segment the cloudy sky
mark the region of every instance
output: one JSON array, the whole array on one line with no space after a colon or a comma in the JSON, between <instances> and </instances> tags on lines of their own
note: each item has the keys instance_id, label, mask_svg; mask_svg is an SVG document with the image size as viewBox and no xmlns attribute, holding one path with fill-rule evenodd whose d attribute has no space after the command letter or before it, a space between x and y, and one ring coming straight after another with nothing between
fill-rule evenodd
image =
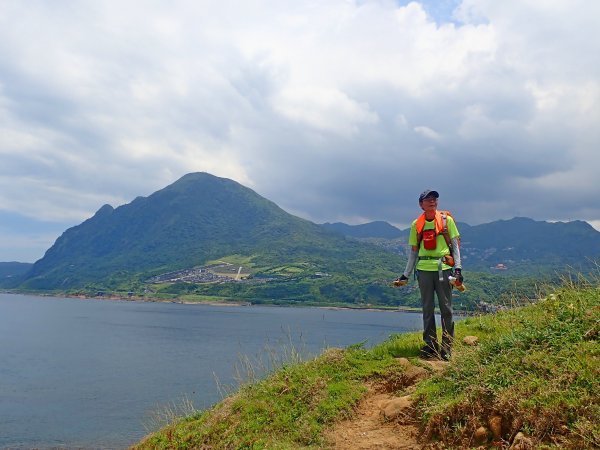
<instances>
[{"instance_id":1,"label":"cloudy sky","mask_svg":"<svg viewBox=\"0 0 600 450\"><path fill-rule=\"evenodd\" d=\"M117 0L0 0L0 261L36 261L65 229L80 223L106 203L116 207L162 188L189 172L204 171L240 182L292 213L319 223L340 221L355 224L381 219L405 228L419 212L417 197L426 187L441 191L440 207L450 209L459 220L473 225L518 216L554 221L585 220L600 229L600 2L587 0L424 0L420 2L373 0L191 0L187 1Z\"/></svg>"}]
</instances>

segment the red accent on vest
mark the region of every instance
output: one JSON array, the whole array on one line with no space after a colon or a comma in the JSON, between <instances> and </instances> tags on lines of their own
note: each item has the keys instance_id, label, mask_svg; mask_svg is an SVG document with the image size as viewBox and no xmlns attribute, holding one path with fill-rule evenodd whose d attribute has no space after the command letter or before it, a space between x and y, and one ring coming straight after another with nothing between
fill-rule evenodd
<instances>
[{"instance_id":1,"label":"red accent on vest","mask_svg":"<svg viewBox=\"0 0 600 450\"><path fill-rule=\"evenodd\" d=\"M441 210L436 210L435 215L435 236L442 234L451 253L452 253L451 241L448 228L447 221L449 216L452 216L449 211ZM416 222L417 242L417 247L420 247L423 237L423 230L426 222L426 218L425 213L418 217ZM444 224L444 214L447 217ZM458 240L458 245L460 245L460 240Z\"/></svg>"}]
</instances>

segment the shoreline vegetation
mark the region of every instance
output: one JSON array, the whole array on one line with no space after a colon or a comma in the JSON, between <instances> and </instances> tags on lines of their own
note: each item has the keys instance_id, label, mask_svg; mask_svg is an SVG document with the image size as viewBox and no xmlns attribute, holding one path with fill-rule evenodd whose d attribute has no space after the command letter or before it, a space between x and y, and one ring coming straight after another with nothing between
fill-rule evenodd
<instances>
[{"instance_id":1,"label":"shoreline vegetation","mask_svg":"<svg viewBox=\"0 0 600 450\"><path fill-rule=\"evenodd\" d=\"M412 440L410 448L433 449L447 448L576 449L600 448L600 297L599 281L568 283L533 303L492 314L466 318L456 323L456 338L452 357L448 363L437 361L438 369L432 371L432 362L419 360L420 332L390 336L388 340L370 349L359 344L343 349L328 349L315 359L301 362L292 348L287 360L281 361L259 380L253 367L247 369L248 377L236 388L226 392L221 402L204 411L189 410L181 416L172 416L155 431L133 446L131 450L209 448L214 449L336 449L353 432L364 435L365 413L374 418L370 426L380 427ZM397 415L390 406L400 404ZM369 404L377 409L365 411Z\"/></svg>"},{"instance_id":2,"label":"shoreline vegetation","mask_svg":"<svg viewBox=\"0 0 600 450\"><path fill-rule=\"evenodd\" d=\"M274 302L262 301L258 303L252 303L251 301L231 299L222 297L201 296L194 296L194 298L187 298L187 296L175 297L162 297L127 295L120 295L112 293L104 295L89 295L77 293L28 291L20 290L0 290L0 293L16 295L31 295L43 297L57 297L87 300L105 300L138 302L159 303L171 303L191 305L234 306L238 307L245 306L301 307L314 307L328 309L345 310L343 309L356 310L400 312L421 312L421 308L406 306L396 306L374 305L369 304L363 305L354 305L332 302L328 303L318 302L308 302L304 301L300 302L289 301L285 302ZM460 310L459 314L464 312Z\"/></svg>"},{"instance_id":3,"label":"shoreline vegetation","mask_svg":"<svg viewBox=\"0 0 600 450\"><path fill-rule=\"evenodd\" d=\"M340 310L369 311L385 312L422 313L421 307L401 306L369 305L351 305L343 303L302 302L270 303L267 302L255 303L248 301L223 298L204 297L200 299L191 300L180 297L159 297L139 296L117 295L112 294L100 296L54 292L50 293L46 292L30 291L0 290L0 293L15 295L31 295L43 297L54 297L87 300L100 300L157 303L165 303L191 305L197 305L231 307L248 307L255 306L276 307L319 308L323 309ZM465 317L482 314L474 311L455 310L454 315L458 317ZM435 312L439 312L437 308Z\"/></svg>"}]
</instances>

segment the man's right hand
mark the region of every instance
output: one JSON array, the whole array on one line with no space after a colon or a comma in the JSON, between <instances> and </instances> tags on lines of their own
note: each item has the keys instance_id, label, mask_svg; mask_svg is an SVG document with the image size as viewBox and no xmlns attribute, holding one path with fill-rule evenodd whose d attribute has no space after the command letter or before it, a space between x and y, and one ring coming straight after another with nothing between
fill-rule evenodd
<instances>
[{"instance_id":1,"label":"man's right hand","mask_svg":"<svg viewBox=\"0 0 600 450\"><path fill-rule=\"evenodd\" d=\"M393 285L396 287L404 286L407 285L408 281L408 278L403 274L397 279L393 282Z\"/></svg>"},{"instance_id":2,"label":"man's right hand","mask_svg":"<svg viewBox=\"0 0 600 450\"><path fill-rule=\"evenodd\" d=\"M464 280L464 278L462 274L462 270L460 268L456 268L454 271L454 276L455 276L458 283L458 284L462 284Z\"/></svg>"}]
</instances>

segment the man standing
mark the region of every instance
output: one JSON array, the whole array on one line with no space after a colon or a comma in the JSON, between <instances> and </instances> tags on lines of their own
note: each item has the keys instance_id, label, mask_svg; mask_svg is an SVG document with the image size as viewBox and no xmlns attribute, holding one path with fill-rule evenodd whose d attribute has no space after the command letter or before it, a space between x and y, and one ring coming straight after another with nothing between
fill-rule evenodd
<instances>
[{"instance_id":1,"label":"man standing","mask_svg":"<svg viewBox=\"0 0 600 450\"><path fill-rule=\"evenodd\" d=\"M459 244L459 232L453 219L449 213L437 209L439 195L437 191L426 190L419 197L419 204L424 213L412 223L408 242L411 250L405 271L394 283L395 286L403 286L407 284L409 276L415 267L421 296L423 316L423 339L425 344L421 351L421 357L425 358L440 357L445 360L449 360L454 334L454 327L452 305L452 286L449 281L449 276L454 274L457 283L462 283L461 262ZM442 345L440 350L436 331L434 294L437 295L439 307L441 314L442 336Z\"/></svg>"}]
</instances>

